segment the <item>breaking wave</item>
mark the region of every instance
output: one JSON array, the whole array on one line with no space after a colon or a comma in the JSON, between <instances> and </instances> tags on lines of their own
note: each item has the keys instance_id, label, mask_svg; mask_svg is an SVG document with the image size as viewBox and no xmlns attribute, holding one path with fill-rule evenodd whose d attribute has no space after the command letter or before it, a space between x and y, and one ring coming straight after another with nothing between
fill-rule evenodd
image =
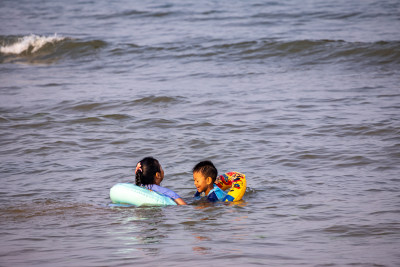
<instances>
[{"instance_id":1,"label":"breaking wave","mask_svg":"<svg viewBox=\"0 0 400 267\"><path fill-rule=\"evenodd\" d=\"M0 63L12 63L16 62L50 64L66 57L73 58L80 58L95 53L100 48L106 46L106 42L99 40L81 40L57 35L45 36L31 34L26 36L0 36Z\"/></svg>"},{"instance_id":2,"label":"breaking wave","mask_svg":"<svg viewBox=\"0 0 400 267\"><path fill-rule=\"evenodd\" d=\"M59 36L56 33L52 36L40 36L32 34L30 35L21 37L17 37L15 41L14 38L9 38L12 43L0 47L0 52L4 54L12 54L16 55L24 53L34 53L38 51L43 47L50 44L53 45L66 39L65 37Z\"/></svg>"}]
</instances>

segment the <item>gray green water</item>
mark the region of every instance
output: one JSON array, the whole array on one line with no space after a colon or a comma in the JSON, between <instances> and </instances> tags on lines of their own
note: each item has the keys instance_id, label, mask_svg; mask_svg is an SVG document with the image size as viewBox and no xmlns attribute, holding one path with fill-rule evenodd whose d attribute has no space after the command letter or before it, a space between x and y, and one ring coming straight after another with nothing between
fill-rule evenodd
<instances>
[{"instance_id":1,"label":"gray green water","mask_svg":"<svg viewBox=\"0 0 400 267\"><path fill-rule=\"evenodd\" d=\"M400 262L399 244L400 238L400 88L400 3L396 1L166 1L12 1L2 0L0 8L0 266L198 266L202 265L221 266L398 266ZM109 208L109 188L116 183L132 181L135 163L146 155L158 158L166 171L163 186L173 189L190 203L195 190L190 170L200 160L211 159L221 173L234 170L247 174L248 188L242 203L156 208Z\"/></svg>"}]
</instances>

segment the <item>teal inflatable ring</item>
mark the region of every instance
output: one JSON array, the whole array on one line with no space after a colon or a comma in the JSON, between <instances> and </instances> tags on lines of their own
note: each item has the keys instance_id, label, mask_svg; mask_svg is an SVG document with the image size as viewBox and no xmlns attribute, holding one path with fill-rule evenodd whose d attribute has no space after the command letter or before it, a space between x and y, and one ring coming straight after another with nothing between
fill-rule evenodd
<instances>
[{"instance_id":1,"label":"teal inflatable ring","mask_svg":"<svg viewBox=\"0 0 400 267\"><path fill-rule=\"evenodd\" d=\"M175 201L168 197L159 194L155 192L142 187L137 186L131 183L119 183L115 185L110 189L110 198L113 204L125 204L137 206L159 206L176 205Z\"/></svg>"}]
</instances>

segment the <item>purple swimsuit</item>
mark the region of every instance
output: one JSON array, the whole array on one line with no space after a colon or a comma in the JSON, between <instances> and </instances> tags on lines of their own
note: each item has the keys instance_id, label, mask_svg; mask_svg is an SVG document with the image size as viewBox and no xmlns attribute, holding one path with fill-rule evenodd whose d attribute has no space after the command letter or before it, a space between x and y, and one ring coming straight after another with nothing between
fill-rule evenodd
<instances>
[{"instance_id":1,"label":"purple swimsuit","mask_svg":"<svg viewBox=\"0 0 400 267\"><path fill-rule=\"evenodd\" d=\"M164 187L159 186L155 184L150 184L152 185L143 185L143 187L155 192L159 194L170 198L174 200L181 197L173 191Z\"/></svg>"}]
</instances>

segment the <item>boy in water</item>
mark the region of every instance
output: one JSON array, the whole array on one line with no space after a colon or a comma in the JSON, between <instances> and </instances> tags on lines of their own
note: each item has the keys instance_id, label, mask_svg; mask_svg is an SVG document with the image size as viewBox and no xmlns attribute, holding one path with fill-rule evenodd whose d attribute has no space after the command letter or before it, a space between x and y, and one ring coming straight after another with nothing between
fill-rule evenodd
<instances>
[{"instance_id":1,"label":"boy in water","mask_svg":"<svg viewBox=\"0 0 400 267\"><path fill-rule=\"evenodd\" d=\"M217 169L211 161L202 161L194 166L193 170L193 174L194 184L198 190L195 194L195 199L200 199L201 194L204 193L208 200L212 202L221 201L226 197L226 193L214 184L218 174Z\"/></svg>"}]
</instances>

